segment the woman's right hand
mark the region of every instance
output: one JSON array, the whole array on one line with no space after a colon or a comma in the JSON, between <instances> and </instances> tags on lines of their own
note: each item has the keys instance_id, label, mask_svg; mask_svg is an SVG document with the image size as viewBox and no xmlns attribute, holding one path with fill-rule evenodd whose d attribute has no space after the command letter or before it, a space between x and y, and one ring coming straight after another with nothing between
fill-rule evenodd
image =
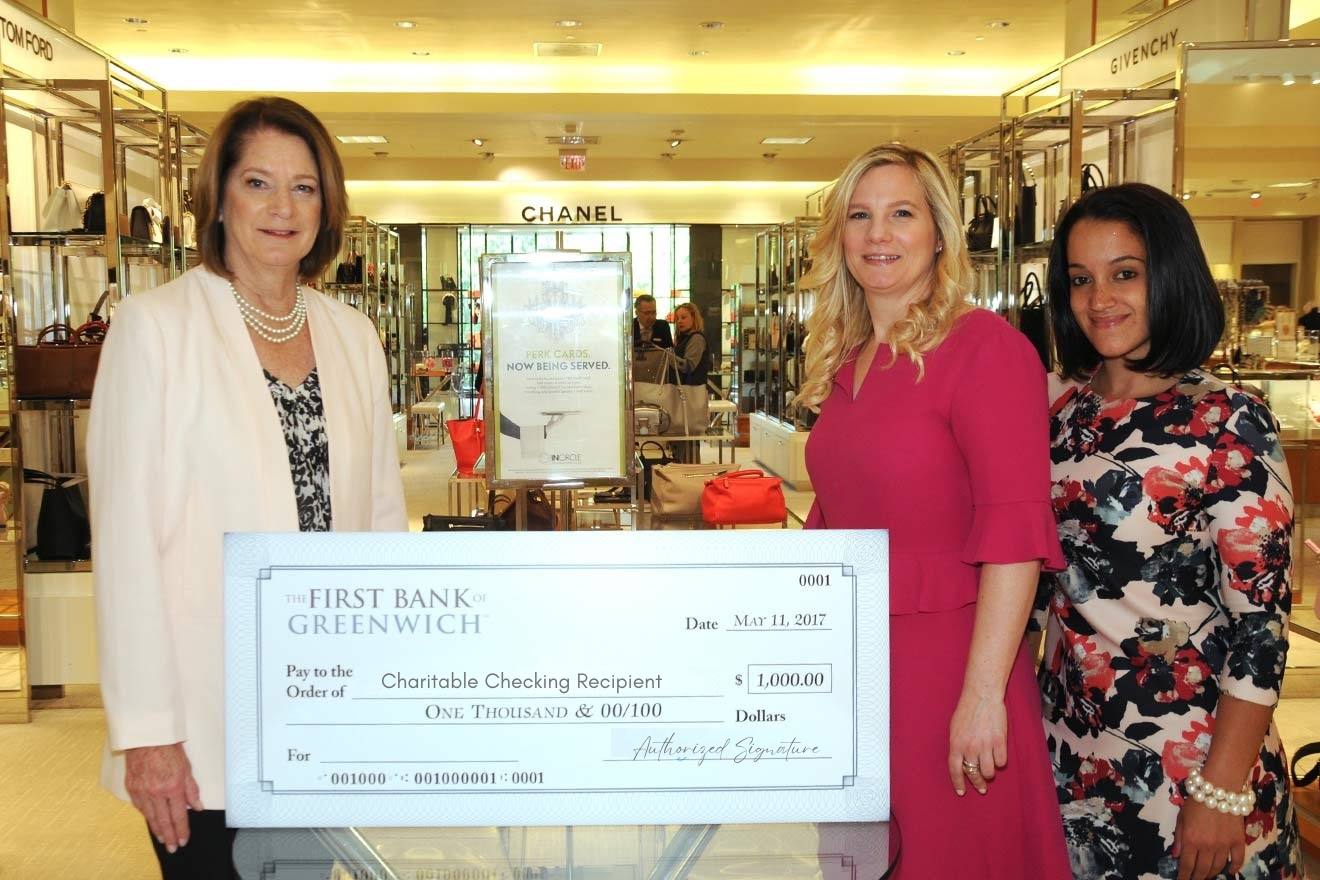
<instances>
[{"instance_id":1,"label":"woman's right hand","mask_svg":"<svg viewBox=\"0 0 1320 880\"><path fill-rule=\"evenodd\" d=\"M181 743L143 747L125 750L127 768L125 785L133 804L144 816L153 835L170 853L187 844L189 836L188 809L203 810L198 786L192 774L190 763Z\"/></svg>"}]
</instances>

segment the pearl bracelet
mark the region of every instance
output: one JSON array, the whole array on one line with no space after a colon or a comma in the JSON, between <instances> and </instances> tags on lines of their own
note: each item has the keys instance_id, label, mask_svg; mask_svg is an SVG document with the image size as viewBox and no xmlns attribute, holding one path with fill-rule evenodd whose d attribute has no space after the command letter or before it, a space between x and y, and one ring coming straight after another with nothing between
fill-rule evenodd
<instances>
[{"instance_id":1,"label":"pearl bracelet","mask_svg":"<svg viewBox=\"0 0 1320 880\"><path fill-rule=\"evenodd\" d=\"M1198 768L1191 768L1185 783L1187 794L1195 801L1217 811L1232 815L1246 816L1253 810L1256 795L1246 786L1241 793L1231 793L1204 780Z\"/></svg>"}]
</instances>

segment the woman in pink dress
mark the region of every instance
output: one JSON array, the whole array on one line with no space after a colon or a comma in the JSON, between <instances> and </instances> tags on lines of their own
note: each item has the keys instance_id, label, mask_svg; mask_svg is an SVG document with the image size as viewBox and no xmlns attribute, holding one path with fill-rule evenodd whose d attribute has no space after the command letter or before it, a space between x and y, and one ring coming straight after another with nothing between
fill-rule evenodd
<instances>
[{"instance_id":1,"label":"woman in pink dress","mask_svg":"<svg viewBox=\"0 0 1320 880\"><path fill-rule=\"evenodd\" d=\"M846 168L826 200L821 227L811 246L813 269L801 283L817 292L807 348L807 375L797 400L820 411L807 446L807 463L816 494L807 528L888 529L890 540L891 805L902 837L899 878L1071 878L1039 715L1040 705L1024 635L1039 572L1063 565L1049 502L1048 429L1044 370L1029 340L996 315L966 303L974 279L948 174L929 154L894 144L864 152Z\"/></svg>"}]
</instances>

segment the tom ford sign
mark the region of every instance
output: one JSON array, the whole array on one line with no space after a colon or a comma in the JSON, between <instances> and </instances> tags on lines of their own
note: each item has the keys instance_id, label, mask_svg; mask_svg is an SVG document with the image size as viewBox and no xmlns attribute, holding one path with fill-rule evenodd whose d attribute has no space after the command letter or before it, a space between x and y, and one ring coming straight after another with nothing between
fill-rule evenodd
<instances>
[{"instance_id":1,"label":"tom ford sign","mask_svg":"<svg viewBox=\"0 0 1320 880\"><path fill-rule=\"evenodd\" d=\"M617 212L617 207L613 205L541 206L528 205L521 209L521 218L528 223L597 223L622 222L623 218Z\"/></svg>"},{"instance_id":2,"label":"tom ford sign","mask_svg":"<svg viewBox=\"0 0 1320 880\"><path fill-rule=\"evenodd\" d=\"M25 8L9 2L0 2L0 59L7 70L38 79L105 79L108 68L104 59L76 39Z\"/></svg>"}]
</instances>

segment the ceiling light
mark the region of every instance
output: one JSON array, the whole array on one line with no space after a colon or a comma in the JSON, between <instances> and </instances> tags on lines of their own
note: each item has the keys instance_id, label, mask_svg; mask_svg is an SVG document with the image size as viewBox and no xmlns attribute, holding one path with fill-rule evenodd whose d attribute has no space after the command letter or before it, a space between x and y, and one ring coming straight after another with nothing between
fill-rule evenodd
<instances>
[{"instance_id":1,"label":"ceiling light","mask_svg":"<svg viewBox=\"0 0 1320 880\"><path fill-rule=\"evenodd\" d=\"M1320 85L1320 73L1313 73L1311 76L1311 85Z\"/></svg>"},{"instance_id":2,"label":"ceiling light","mask_svg":"<svg viewBox=\"0 0 1320 880\"><path fill-rule=\"evenodd\" d=\"M394 22L395 27L403 29L409 29L417 27L417 23L409 20L399 20Z\"/></svg>"},{"instance_id":3,"label":"ceiling light","mask_svg":"<svg viewBox=\"0 0 1320 880\"><path fill-rule=\"evenodd\" d=\"M555 27L566 28L579 28L582 24L581 20L567 19L559 20L555 22Z\"/></svg>"},{"instance_id":4,"label":"ceiling light","mask_svg":"<svg viewBox=\"0 0 1320 880\"><path fill-rule=\"evenodd\" d=\"M425 50L413 50L411 54L415 56L422 57L430 56L432 52Z\"/></svg>"},{"instance_id":5,"label":"ceiling light","mask_svg":"<svg viewBox=\"0 0 1320 880\"><path fill-rule=\"evenodd\" d=\"M175 54L186 54L190 51L186 48L171 48L168 52Z\"/></svg>"},{"instance_id":6,"label":"ceiling light","mask_svg":"<svg viewBox=\"0 0 1320 880\"><path fill-rule=\"evenodd\" d=\"M560 136L546 136L546 143L552 145L576 146L595 145L599 143L599 136L568 135Z\"/></svg>"},{"instance_id":7,"label":"ceiling light","mask_svg":"<svg viewBox=\"0 0 1320 880\"><path fill-rule=\"evenodd\" d=\"M991 21L987 23L987 27L993 29L1000 29L1010 27L1010 22L1002 20L998 20L996 21Z\"/></svg>"},{"instance_id":8,"label":"ceiling light","mask_svg":"<svg viewBox=\"0 0 1320 880\"><path fill-rule=\"evenodd\" d=\"M1261 197L1261 193L1258 191L1252 191L1250 194L1250 198L1253 200L1259 200Z\"/></svg>"},{"instance_id":9,"label":"ceiling light","mask_svg":"<svg viewBox=\"0 0 1320 880\"><path fill-rule=\"evenodd\" d=\"M485 142L485 139L480 137L472 138L472 142L475 146L480 147L484 146Z\"/></svg>"},{"instance_id":10,"label":"ceiling light","mask_svg":"<svg viewBox=\"0 0 1320 880\"><path fill-rule=\"evenodd\" d=\"M1193 194L1190 192L1184 192L1181 197L1184 202L1191 199Z\"/></svg>"},{"instance_id":11,"label":"ceiling light","mask_svg":"<svg viewBox=\"0 0 1320 880\"><path fill-rule=\"evenodd\" d=\"M975 42L976 41L983 41L987 38L983 35L978 35L973 38Z\"/></svg>"},{"instance_id":12,"label":"ceiling light","mask_svg":"<svg viewBox=\"0 0 1320 880\"><path fill-rule=\"evenodd\" d=\"M682 142L679 138L674 138L669 141L669 146L672 148L677 148Z\"/></svg>"},{"instance_id":13,"label":"ceiling light","mask_svg":"<svg viewBox=\"0 0 1320 880\"><path fill-rule=\"evenodd\" d=\"M713 30L723 29L724 23L720 21L706 21L699 24L702 29Z\"/></svg>"},{"instance_id":14,"label":"ceiling light","mask_svg":"<svg viewBox=\"0 0 1320 880\"><path fill-rule=\"evenodd\" d=\"M1284 73L1281 78L1282 85L1287 86L1293 85L1296 81L1292 73Z\"/></svg>"},{"instance_id":15,"label":"ceiling light","mask_svg":"<svg viewBox=\"0 0 1320 880\"><path fill-rule=\"evenodd\" d=\"M706 50L691 50L688 54L692 57L703 57L708 55L710 53Z\"/></svg>"},{"instance_id":16,"label":"ceiling light","mask_svg":"<svg viewBox=\"0 0 1320 880\"><path fill-rule=\"evenodd\" d=\"M764 138L759 142L763 145L787 145L789 144L798 145L810 143L815 138L811 137L801 137L774 136Z\"/></svg>"},{"instance_id":17,"label":"ceiling light","mask_svg":"<svg viewBox=\"0 0 1320 880\"><path fill-rule=\"evenodd\" d=\"M559 161L562 169L568 171L580 172L585 171L587 154L585 149L561 149L559 152Z\"/></svg>"},{"instance_id":18,"label":"ceiling light","mask_svg":"<svg viewBox=\"0 0 1320 880\"><path fill-rule=\"evenodd\" d=\"M149 23L148 19L137 17L125 17L122 22L134 25L144 25Z\"/></svg>"},{"instance_id":19,"label":"ceiling light","mask_svg":"<svg viewBox=\"0 0 1320 880\"><path fill-rule=\"evenodd\" d=\"M946 56L955 57L962 56L966 54L964 50L950 50L946 52Z\"/></svg>"},{"instance_id":20,"label":"ceiling light","mask_svg":"<svg viewBox=\"0 0 1320 880\"><path fill-rule=\"evenodd\" d=\"M1273 183L1268 185L1269 188L1291 188L1310 187L1314 185L1314 181L1302 181L1300 182L1283 182Z\"/></svg>"},{"instance_id":21,"label":"ceiling light","mask_svg":"<svg viewBox=\"0 0 1320 880\"><path fill-rule=\"evenodd\" d=\"M353 136L339 135L335 138L340 142L346 144L388 143L387 137L374 135L361 135Z\"/></svg>"}]
</instances>

